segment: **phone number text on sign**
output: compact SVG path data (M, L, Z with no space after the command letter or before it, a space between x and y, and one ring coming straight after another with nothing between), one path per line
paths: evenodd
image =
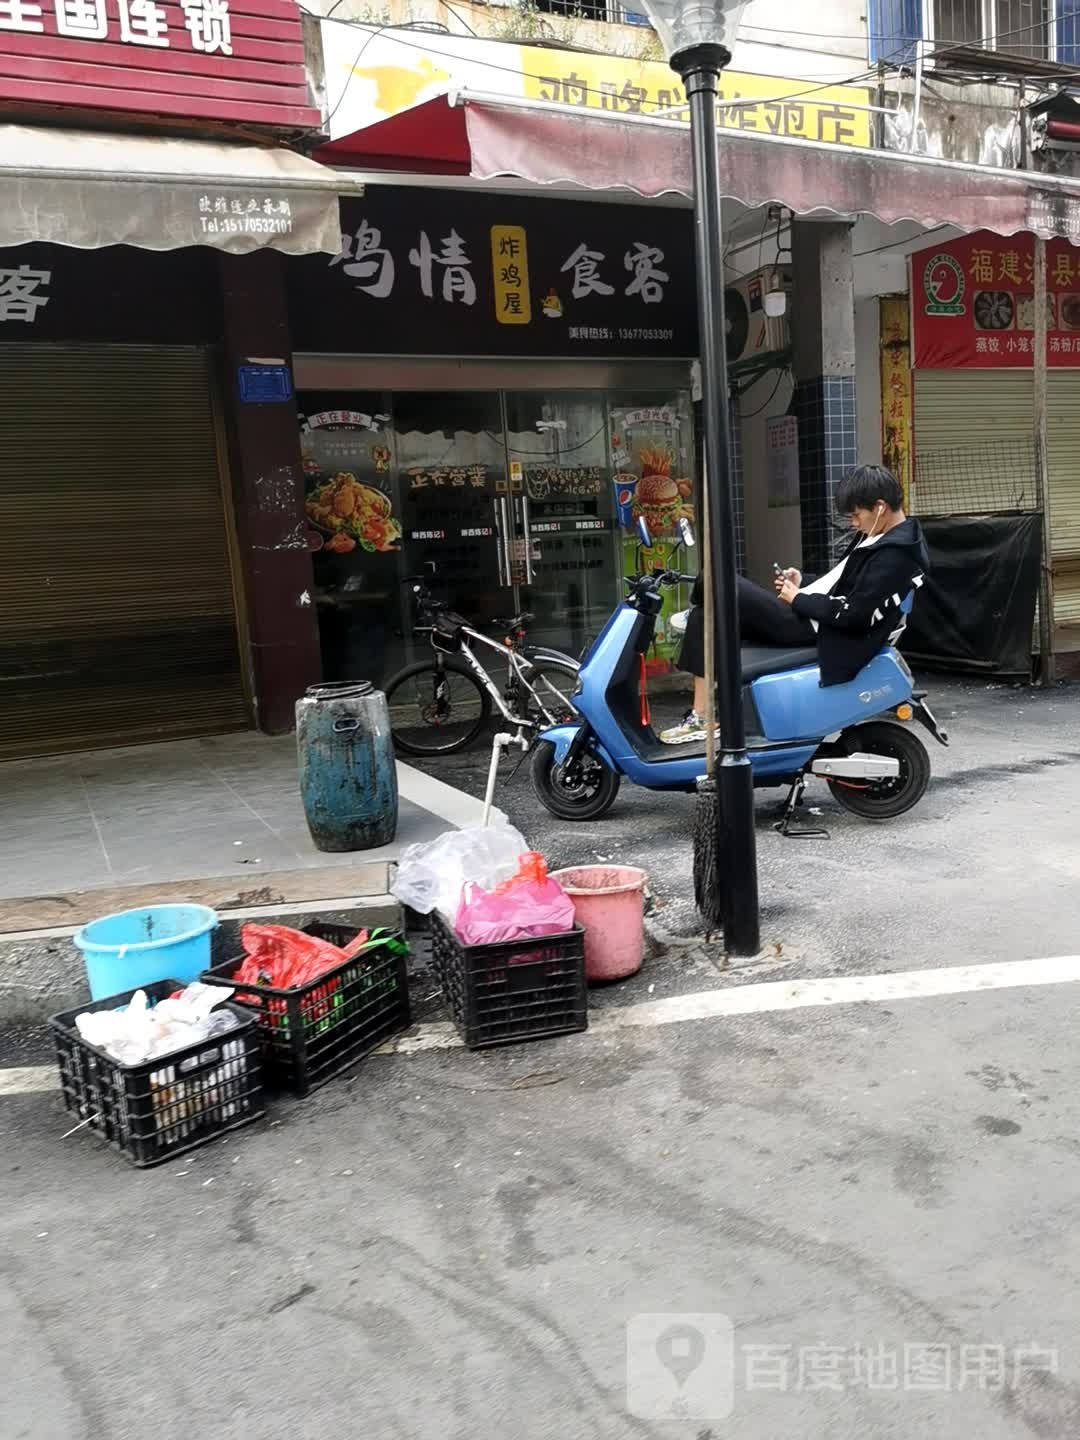
M230 200L224 196L211 197L204 195L199 198L198 206L203 234L289 234L293 228L292 206L288 199L256 198Z

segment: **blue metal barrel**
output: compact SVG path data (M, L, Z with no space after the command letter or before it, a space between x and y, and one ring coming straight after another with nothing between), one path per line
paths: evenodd
M310 833L317 848L327 853L370 849L390 843L395 836L398 818L398 792L389 714L385 696L366 682L317 685L309 689L295 705L300 789Z

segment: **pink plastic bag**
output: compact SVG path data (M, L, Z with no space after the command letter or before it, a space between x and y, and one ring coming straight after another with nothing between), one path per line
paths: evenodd
M548 877L544 858L533 851L520 856L518 873L489 893L473 882L466 882L456 916L455 929L460 939L467 945L496 944L568 932L574 926L574 909L572 901L558 882Z

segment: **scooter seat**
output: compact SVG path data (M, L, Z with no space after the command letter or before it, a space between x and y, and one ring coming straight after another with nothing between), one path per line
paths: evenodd
M818 664L818 655L816 647L793 648L744 646L741 651L742 663L742 679L744 684L765 676Z

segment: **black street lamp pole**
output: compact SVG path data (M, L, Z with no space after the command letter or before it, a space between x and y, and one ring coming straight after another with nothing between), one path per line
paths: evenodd
M701 318L700 347L703 394L705 469L710 525L710 563L716 635L717 715L721 731L714 811L717 829L712 861L724 871L712 880L722 898L725 949L735 955L754 955L760 947L760 931L753 781L746 745L743 713L733 486L732 482L722 247L722 222L717 144L716 105L720 74L732 56L725 45L701 42L672 56L671 63L683 79L689 107L693 163L696 262Z

